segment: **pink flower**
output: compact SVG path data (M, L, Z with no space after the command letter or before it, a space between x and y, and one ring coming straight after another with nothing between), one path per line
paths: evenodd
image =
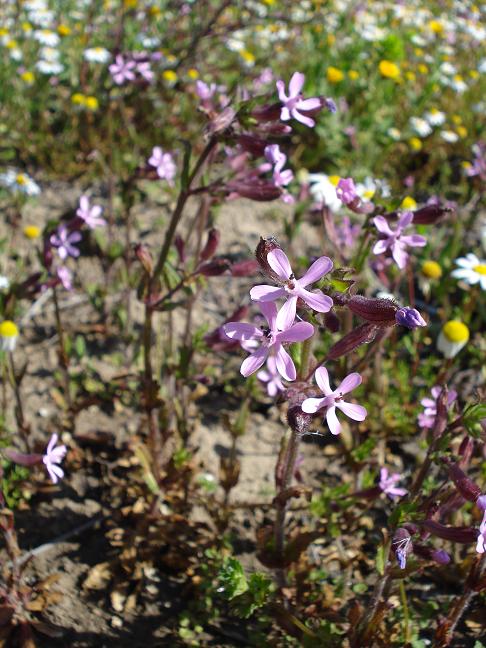
M400 474L394 473L389 475L387 468L381 468L380 473L380 477L379 486L382 491L392 499L406 495L408 491L402 488L397 488L395 485L401 478Z
M260 370L257 374L258 379L266 384L267 392L270 397L275 397L279 391L284 391L285 388L281 381L277 370L275 356L270 356L267 360L266 369Z
M283 187L289 184L293 179L293 172L289 169L282 171L286 161L287 157L280 149L278 145L274 144L265 147L264 152L265 157L271 165L274 165L273 172L273 179L276 186Z
M336 435L340 433L341 427L336 414L336 407L350 418L357 421L363 421L367 415L366 409L362 406L346 402L342 400L344 394L348 393L353 390L361 384L362 380L361 376L357 373L352 373L345 377L338 388L333 391L330 386L328 372L325 367L319 367L315 373L316 382L324 395L324 398L309 398L304 400L302 404L302 410L307 413L311 414L315 413L321 409L326 407L326 419L330 430L332 434Z
M281 345L286 342L299 342L307 339L313 335L315 329L310 323L300 322L287 327L283 330L277 329L277 309L274 303L262 303L260 307L269 327L263 326L259 328L252 324L236 322L230 322L222 326L227 338L239 340L242 344L260 342L260 346L247 358L242 363L240 371L243 376L247 377L255 372L262 366L269 355L274 356L278 373L285 379L291 381L296 380L296 371L295 366L290 356Z
M442 386L434 386L431 390L432 398L428 397L421 399L421 405L425 408L423 413L418 414L418 419L419 425L423 428L434 428L435 419L437 414L437 400L442 390ZM447 402L447 406L449 409L457 397L457 392L452 389L448 393Z
M341 178L338 183L336 190L337 197L346 205L350 204L358 198L359 199L354 182L352 178Z
M58 440L58 434L53 434L48 444L45 454L42 459L53 483L57 483L59 479L64 478L64 472L58 464L62 461L67 451L66 446L62 445L55 447Z
M385 237L376 242L373 248L373 254L381 254L390 249L393 257L399 268L402 269L406 266L408 259L408 255L406 250L407 246L414 247L422 247L426 245L426 239L419 235L412 235L402 236L402 231L412 224L414 214L411 212L404 212L399 219L396 230L391 229L386 219L382 216L375 217L373 221L379 232Z
M177 168L172 156L169 152L164 153L161 147L155 146L152 151L152 154L148 161L150 165L156 168L159 178L167 180L170 185L173 185L173 178L175 177Z
M115 59L115 62L109 66L109 71L114 81L118 85L122 85L126 81L132 81L135 79L135 75L133 71L136 65L134 61L125 61L122 55L118 54Z
M301 113L301 111L310 111L318 109L322 107L322 101L318 98L314 98L304 99L301 91L305 81L305 75L299 72L295 72L291 78L289 84L289 92L288 97L286 94L284 81L280 80L276 82L279 98L283 105L281 112L281 120L288 121L292 118L311 128L315 125L315 121L309 117Z
M74 245L76 243L80 241L82 237L79 231L69 232L68 228L62 222L59 226L56 234L52 234L50 238L50 242L52 246L56 247L60 258L63 260L70 256L75 258L79 256L80 252Z
M85 195L80 197L79 207L76 212L76 215L84 221L87 226L91 229L106 225L106 220L101 217L102 207L98 205L90 206L90 199Z
M151 65L149 61L145 61L141 62L136 62L136 70L138 74L142 77L148 82L152 82L154 78L154 74L151 68Z
M64 266L60 266L57 270L57 274L58 278L65 290L70 291L72 290L72 274L68 268Z
M217 90L217 86L215 83L207 84L200 80L196 80L196 93L199 98L204 102L209 101L214 95Z
M480 553L484 553L486 550L486 495L482 495L477 498L476 504L479 509L483 511L483 518L481 524L479 528L479 534L477 540L476 552Z
M333 262L326 256L321 257L314 262L301 279L295 279L287 255L278 248L268 253L267 260L271 268L283 282L283 287L277 287L266 285L258 285L253 287L250 292L251 299L260 302L272 302L281 297L287 297L287 301L280 310L277 317L277 327L282 330L290 327L295 318L298 298L301 298L309 307L318 312L327 313L333 305L333 300L321 291L311 292L305 289L308 285L319 280L333 268Z

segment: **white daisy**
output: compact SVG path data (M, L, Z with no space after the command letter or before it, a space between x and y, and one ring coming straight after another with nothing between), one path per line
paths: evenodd
M19 193L30 196L38 195L41 191L39 185L25 173L20 172L10 167L6 172L0 174L0 185L4 186L15 193Z
M446 119L445 113L436 109L432 108L429 112L425 113L424 117L431 126L440 126L444 124Z
M450 274L452 276L465 282L470 285L480 284L482 290L486 290L486 260L479 260L475 254L470 253L465 256L455 260L456 265L460 266Z
M336 187L339 181L339 176L328 176L324 174L316 173L311 173L308 177L310 184L310 191L312 196L316 202L322 203L328 207L331 211L336 212L342 208L342 203L337 196L336 191Z
M90 62L101 63L107 63L111 58L110 52L106 49L102 47L92 47L94 48L89 48L85 50L83 55L86 60Z
M441 131L440 135L446 142L453 143L457 142L459 140L459 136L453 131L447 130L443 130L445 131Z
M58 34L52 31L47 29L39 30L34 32L34 37L40 44L51 47L56 47L60 42L60 38Z
M424 119L416 117L410 117L410 125L413 130L421 137L426 137L432 133L432 129L429 123Z

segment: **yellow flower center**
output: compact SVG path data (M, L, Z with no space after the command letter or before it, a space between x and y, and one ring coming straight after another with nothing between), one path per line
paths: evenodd
M486 275L486 264L478 264L472 268L475 272L482 275Z
M176 72L172 70L165 70L162 75L165 81L172 83L176 82L178 77L177 76Z
M439 279L442 275L442 269L440 265L434 261L430 260L424 262L422 266L422 273L427 277L433 279Z
M386 60L382 60L379 64L379 70L382 75L387 78L393 79L397 79L400 75L400 68L394 63L390 61Z
M333 186L337 187L338 184L341 178L337 175L329 175L328 178L330 182Z
M35 225L28 225L24 227L23 232L26 237L30 239L35 239L39 237L41 233L41 231L39 227Z
M454 343L458 343L467 342L469 338L469 330L467 326L463 323L457 320L453 320L446 323L443 328L443 333L449 342Z
M407 210L414 209L418 206L416 202L412 197L408 196L406 196L403 200L401 204L402 208Z
M338 83L343 80L344 76L343 72L335 67L332 66L327 69L327 78L330 83Z
M17 337L19 333L18 328L14 322L9 320L4 320L0 325L0 337L5 338L12 338Z
M26 177L22 174L18 174L16 177L16 183L19 185L24 185L28 182L27 181Z

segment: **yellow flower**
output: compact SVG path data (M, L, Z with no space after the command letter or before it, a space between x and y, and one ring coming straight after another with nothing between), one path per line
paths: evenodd
M23 232L25 236L29 239L36 239L40 236L41 232L41 230L38 226L34 225L28 225L24 227Z
M429 30L436 34L440 34L444 31L444 27L443 24L436 20L431 20L428 24Z
M330 46L334 44L336 40L336 38L334 34L328 34L327 37L327 44Z
M348 73L348 75L351 80L355 80L359 79L359 72L358 72L354 70L350 70Z
M96 111L99 107L99 103L97 98L93 96L86 96L85 99L84 103L87 109L92 111Z
M27 33L31 31L33 29L31 24L27 22L23 22L21 26L22 26L22 30Z
M412 82L416 80L416 76L414 72L410 71L407 71L406 76L407 80L412 81Z
M22 80L24 81L29 85L33 84L34 80L34 74L30 71L25 71L20 75Z
M411 197L410 196L406 196L403 200L401 204L401 207L406 210L412 210L416 209L417 205L416 201Z
M161 13L161 8L155 5L151 5L149 9L149 14L154 17L156 17L160 15Z
M60 36L67 36L71 34L71 28L66 25L62 24L60 24L57 29L58 32Z
M4 320L0 325L0 347L3 351L7 351L11 352L15 349L17 338L19 334L18 328L14 322L9 320Z
M470 161L466 161L466 160L461 162L461 166L466 170L472 168L472 163Z
M429 70L428 71L428 67L424 64L422 63L418 65L418 71L422 74L427 74Z
M246 49L240 49L239 54L243 59L247 65L252 66L254 65L255 61L255 57L252 52Z
M16 178L16 182L17 184L22 186L26 184L27 182L27 181L26 177L22 174L17 174Z
M79 93L74 93L71 98L71 102L76 105L84 105L85 101L85 97L83 94Z
M6 44L7 49L14 49L18 47L18 44L16 40L12 39L13 40L9 40Z
M467 129L463 126L458 126L456 130L456 131L459 136L459 137L464 138L466 137L468 133Z
M163 79L167 82L171 84L175 83L176 82L178 78L177 73L173 70L165 70L162 74Z
M473 79L477 79L479 76L479 72L476 70L470 70L469 72L469 76Z
M439 335L437 342L437 347L447 359L453 358L468 342L470 334L468 327L460 321L456 320L451 320L444 325Z
M442 275L442 269L440 265L436 262L432 260L426 260L422 265L421 271L423 275L430 279L439 279Z
M422 148L422 143L419 138L415 137L413 137L409 140L409 144L412 150L417 152L421 150Z
M382 60L379 64L379 70L382 76L388 78L395 80L400 77L400 69L398 65L388 60Z
M420 48L415 48L414 52L417 57L420 57L424 55L424 50Z
M452 120L454 123L454 124L458 125L462 124L462 119L460 115L455 114L455 115L452 116Z
M342 71L332 66L327 69L327 80L331 83L338 83L342 81L344 77L344 75Z
M7 36L9 32L8 31L6 28L0 28L0 37L2 37Z
M194 68L190 68L187 73L189 78L193 80L195 80L199 78L199 72Z
M341 178L340 176L336 175L329 175L328 178L330 182L333 186L337 187L338 184Z
M138 1L139 0L124 0L123 4L125 9L132 9L137 7Z

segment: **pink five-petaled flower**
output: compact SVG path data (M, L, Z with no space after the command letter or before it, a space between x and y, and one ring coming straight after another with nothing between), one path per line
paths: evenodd
M265 157L271 165L274 165L273 172L273 179L276 186L283 187L289 184L293 179L293 172L289 169L282 171L288 157L282 152L277 144L273 144L265 147L264 152Z
M46 451L42 459L53 483L57 483L59 479L64 478L64 472L59 465L63 459L67 451L66 446L62 445L55 447L58 440L58 434L53 434L47 446Z
M169 152L164 153L161 147L155 146L152 151L152 154L148 161L150 165L156 168L159 178L167 180L171 186L173 183L173 178L175 177L177 168L172 156Z
M136 62L136 70L139 75L149 83L153 82L154 74L151 68L151 65L149 61Z
M418 423L423 428L434 428L435 419L437 414L437 400L443 388L439 386L434 386L431 390L432 398L428 397L421 399L421 405L425 408L423 413L418 414ZM447 406L449 409L457 397L457 392L452 389L448 391L447 400Z
M302 299L309 307L318 312L327 313L333 305L333 300L321 291L311 292L304 288L310 284L319 280L332 269L333 263L328 257L322 256L313 263L301 279L295 279L287 255L278 247L267 254L267 261L270 267L283 282L283 287L277 287L266 285L258 285L253 287L250 292L251 299L260 302L272 302L281 297L288 297L287 301L280 310L277 317L277 327L282 330L290 327L295 318L298 298Z
M227 337L238 340L242 343L254 342L255 340L261 342L260 346L247 358L242 363L240 371L243 376L247 377L255 372L262 366L269 355L274 356L278 373L285 379L291 381L296 380L296 371L295 366L290 356L281 345L286 342L299 342L307 339L313 335L315 329L310 323L300 322L287 327L283 330L277 329L277 309L275 303L261 303L261 310L269 326L259 328L249 323L230 322L222 326Z
M84 221L87 226L91 229L106 225L106 221L101 215L103 208L98 205L91 206L89 198L85 195L80 197L79 206L75 214Z
M390 249L394 260L399 268L402 269L406 266L408 259L408 255L406 250L407 246L412 247L422 247L426 245L426 239L419 235L409 235L403 236L402 233L412 222L414 216L412 212L404 212L400 217L398 221L396 230L391 229L386 219L382 216L378 216L373 219L374 224L380 233L385 237L376 242L373 248L373 254L380 254L385 252Z
M122 55L118 54L115 59L115 62L109 66L109 71L114 81L118 85L122 85L126 81L133 81L135 78L134 70L136 65L135 61L125 61Z
M51 235L50 240L51 245L56 247L60 258L63 260L70 256L75 258L79 256L80 252L74 245L76 243L80 241L82 237L79 231L70 232L66 225L62 223L58 226L57 233Z
M282 383L276 367L276 361L274 356L271 356L267 359L266 368L261 370L256 374L258 379L266 384L267 392L270 397L275 397L279 391L284 391L285 387Z
M395 485L401 478L400 474L397 473L389 474L387 468L380 468L380 475L379 488L387 495L393 500L397 497L403 496L407 494L407 490L405 489L396 487Z
M281 120L288 121L292 118L311 128L315 125L315 121L309 117L301 113L301 111L310 111L320 108L322 105L320 98L314 98L304 99L301 91L305 81L305 75L299 72L295 72L292 76L289 83L289 92L288 97L285 91L285 84L283 80L279 80L276 82L279 98L283 105L281 109Z
M336 414L336 407L350 418L357 421L363 421L367 415L366 409L362 406L344 401L342 399L344 394L348 393L353 390L361 384L362 380L361 376L357 373L352 373L345 377L338 388L333 391L330 386L328 370L324 367L319 367L315 373L316 382L324 395L324 398L309 398L304 400L301 407L304 412L311 414L315 413L322 408L326 408L326 419L330 430L332 434L336 435L340 433L341 427Z
M341 178L338 183L336 190L336 194L339 199L346 205L350 204L358 198L359 198L356 189L356 187L352 178Z

